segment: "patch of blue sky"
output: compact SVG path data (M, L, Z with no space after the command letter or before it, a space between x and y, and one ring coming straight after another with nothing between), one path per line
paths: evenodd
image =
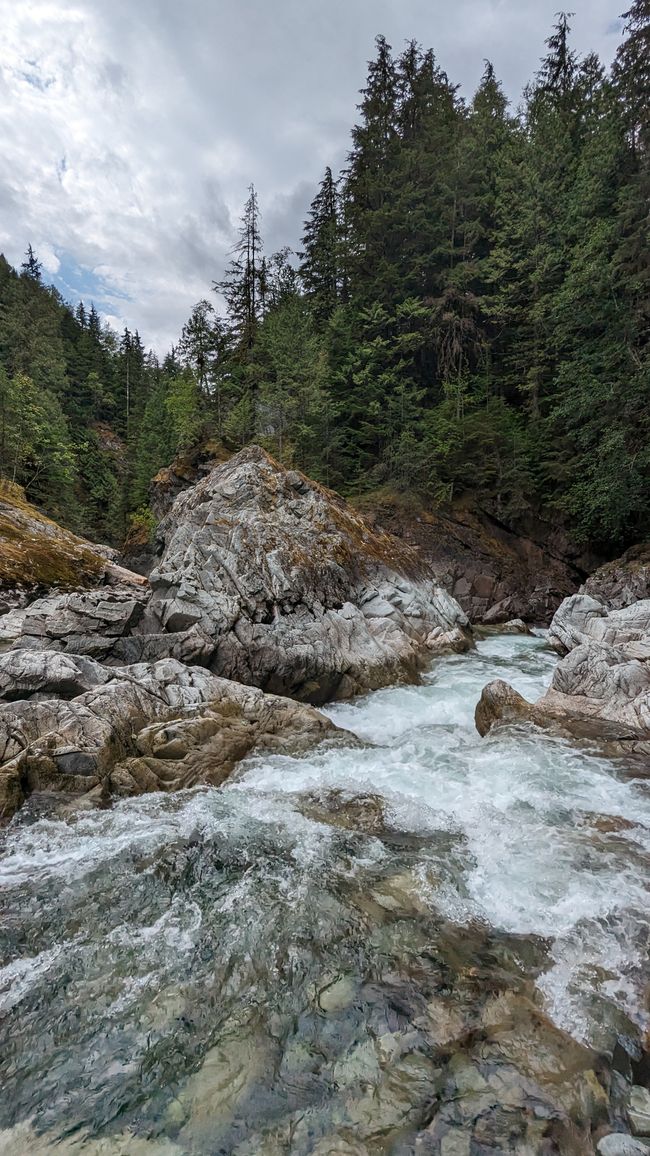
M129 302L129 296L119 291L102 276L91 269L78 264L66 253L57 253L60 263L58 273L47 276L66 300L74 305L83 300L87 307L93 302L100 313L114 313L116 297Z
M41 91L45 91L55 83L55 76L44 76L41 68L37 60L27 59L25 61L26 68L17 72L21 79L33 87Z

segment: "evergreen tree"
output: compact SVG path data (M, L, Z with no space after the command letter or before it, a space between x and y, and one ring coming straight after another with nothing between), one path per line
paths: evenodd
M646 156L650 147L650 0L635 0L632 7L623 15L625 40L619 48L613 67L612 75L619 97L625 123L634 157Z
M362 99L360 106L361 122L352 129L352 145L345 177L343 209L348 240L346 259L346 276L350 283L350 293L366 300L375 280L384 276L394 253L395 232L392 228L392 168L399 142L397 126L398 79L390 46L382 35L376 39L377 57L370 62L366 87L361 91Z
M223 280L214 284L215 290L223 295L227 307L229 322L240 352L244 355L253 347L262 312L264 280L263 247L260 230L260 214L255 187L251 185L241 221L238 239L233 250L233 257Z
M40 282L42 277L42 266L35 254L31 244L29 244L26 252L25 259L21 266L21 271L22 275L31 279L36 282Z
M341 286L338 192L331 169L328 165L316 196L312 201L308 218L304 223L303 250L301 257L300 273L312 314L318 324L323 324L330 318L340 298Z

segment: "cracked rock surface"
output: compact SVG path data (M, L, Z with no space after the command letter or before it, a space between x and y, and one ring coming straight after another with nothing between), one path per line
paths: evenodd
M317 704L405 680L413 680L432 653L426 641L457 630L468 647L469 622L457 603L433 581L432 574L413 548L372 528L339 497L293 470L284 469L260 448L250 446L178 497L158 530L163 557L149 578L154 592L150 608L167 632L199 629L214 642L209 668L225 677Z

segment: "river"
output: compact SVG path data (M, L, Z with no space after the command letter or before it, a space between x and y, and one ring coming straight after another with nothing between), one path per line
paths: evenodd
M261 757L248 760L224 789L145 797L63 819L23 813L3 836L0 865L3 908L0 983L0 1050L3 1078L0 1121L1 1156L67 1152L123 1156L264 1156L468 1151L470 1123L458 1116L460 1064L494 1087L493 1077L545 1081L520 1058L529 1034L543 1030L545 1054L580 1056L611 1053L616 1035L632 1040L647 1028L644 992L648 981L650 793L644 780L607 760L531 730L514 729L480 740L472 720L482 686L503 676L530 700L542 694L556 661L541 637L494 636L479 642L476 653L437 661L420 687L391 688L326 710L334 722L358 735L363 744L324 748L305 758ZM517 998L518 1053L506 1047L503 1031L493 1054L495 1009Z

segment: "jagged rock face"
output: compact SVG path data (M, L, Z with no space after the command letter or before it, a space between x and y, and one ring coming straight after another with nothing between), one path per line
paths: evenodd
M189 668L174 660L111 669L85 657L20 650L0 656L0 692L6 701L0 705L0 818L9 818L33 791L57 791L92 796L97 802L101 793L140 793L151 790L173 790L204 783L219 785L238 761L256 747L295 754L327 737L343 733L312 708L221 679L200 668Z
M635 644L635 657L642 657L646 652L650 658L650 600L639 601L622 609L609 611L603 603L586 595L577 595L564 601L554 617L549 632L549 642L559 653L565 654L591 640L615 647L628 647Z
M370 517L378 524L419 548L440 582L460 604L474 624L497 626L519 617L529 623L548 624L563 599L576 591L587 574L599 561L580 552L557 527L531 517L517 528L505 524L480 506L478 499L458 501L447 510L409 508L399 504L396 499L383 498L375 501L368 499Z
M413 680L428 657L427 640L435 631L468 631L468 619L451 597L433 583L431 573L413 549L373 529L341 499L294 471L284 469L258 447L251 447L237 455L179 497L158 530L164 554L150 578L154 593L150 608L167 631L178 632L197 626L214 641L210 669L228 678L318 704L405 679Z
M12 611L0 618L0 650L9 645L16 649L84 655L116 665L150 662L169 657L193 665L204 665L214 651L211 640L197 627L174 634L162 632L157 619L146 611L151 591L147 586L106 587L69 594L52 594L34 601L25 609Z
M495 725L520 721L530 722L570 737L595 740L611 754L650 755L650 600L644 600L623 609L610 611L601 603L586 595L578 595L564 601L553 620L549 634L552 645L565 656L555 669L550 690L535 704L530 704L505 683L493 683L485 688L476 711L476 728L483 736Z
M643 544L631 548L621 557L603 566L594 572L581 588L580 592L597 600L610 610L618 610L632 605L637 602L650 599L650 544Z

